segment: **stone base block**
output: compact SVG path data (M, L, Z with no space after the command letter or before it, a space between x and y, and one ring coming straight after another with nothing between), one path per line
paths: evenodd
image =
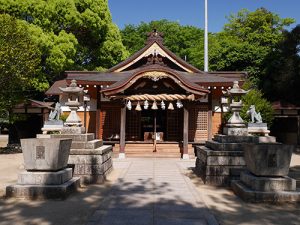
M102 146L103 145L103 141L102 140L94 139L95 140L87 141L72 141L71 149L96 149Z
M276 141L276 137L272 136L254 136L250 135L246 136L240 136L224 135L216 134L213 139L215 142L222 143L275 143Z
M248 129L245 127L224 127L224 130L223 131L225 135L240 136L247 136L248 134Z
M189 158L189 154L183 154L182 157L183 160L188 160Z
M61 134L84 134L85 132L85 128L83 127L69 126L71 127L63 127L61 130Z
M119 157L117 158L121 159L125 159L126 157L125 153L119 153Z
M256 191L248 187L240 181L232 181L231 186L235 194L245 201L250 202L260 203L265 202L274 203L295 202L299 202L300 200L300 191L271 191L267 192L261 191Z
M214 142L215 141L221 143L243 143L247 142L246 143L254 141L253 140L253 136L240 136L226 135L218 134L213 137Z
M106 181L106 177L113 169L113 167L108 168L103 174L98 174L82 175L80 177L80 183L85 185L90 184L101 184L105 182Z
M76 191L79 187L80 183L80 179L79 177L75 177L63 184L59 185L19 185L19 184L6 187L6 197L11 198L9 197L34 200L41 199L64 199L68 197L71 193Z
M243 151L243 147L244 143L222 143L214 141L206 141L205 146L216 151Z
M84 142L90 141L94 140L94 134L92 133L86 133L84 134L53 134L52 133L51 138L71 138L73 141Z
M252 174L248 171L245 171L241 173L240 178L243 183L248 187L251 189L258 191L270 192L271 191L295 191L296 189L296 180L293 179L289 177L259 177Z
M7 147L8 141L8 135L4 135L0 134L0 147Z
M202 178L203 182L210 185L219 186L230 186L231 180L239 179L240 173L241 171L245 170L246 166L243 156L243 151L214 151L206 147L202 146L196 146L197 155L196 164L196 171L198 175Z
M64 183L72 179L72 168L68 168L63 170L55 172L31 172L25 171L21 172L18 176L18 180L17 184L24 185L59 185Z
M69 164L74 165L74 175L81 177L81 183L84 184L99 183L103 183L107 174L112 170L112 146L103 146L96 150L86 150L88 149L82 150L72 150L69 159Z
M243 155L244 155L243 151L215 151L203 146L195 146L195 151L196 149L197 156L200 160L201 161L205 162L206 165L211 166L244 166L246 165L244 159Z

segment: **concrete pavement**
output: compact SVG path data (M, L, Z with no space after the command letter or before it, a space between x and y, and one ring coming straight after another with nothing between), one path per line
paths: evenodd
M201 193L199 193L189 179L185 176L183 172L186 167L194 166L194 160L189 162L176 159L157 159L131 159L126 161L115 161L115 167L123 167L123 174L113 186L104 201L89 220L88 225L169 225L175 225L179 224L192 225L216 225L218 224L213 215L210 213L202 199Z
M207 224L216 222L205 206L212 212L220 225L254 225L261 224L284 225L293 225L300 224L300 204L290 205L252 204L244 202L234 195L230 189L218 188L204 185L199 177L195 176L192 170L195 162L176 159L132 159L114 160L114 169L105 185L93 185L80 189L79 193L74 194L64 201L32 201L9 199L0 199L0 225L70 225L105 224L111 217L116 218L112 224L118 224L121 217L125 225L129 221L133 221L132 225L139 224ZM22 154L12 154L10 155L0 155L0 193L4 193L4 187L16 182L17 174L22 168ZM300 166L300 155L293 155L291 166ZM135 222L132 218L136 218Z

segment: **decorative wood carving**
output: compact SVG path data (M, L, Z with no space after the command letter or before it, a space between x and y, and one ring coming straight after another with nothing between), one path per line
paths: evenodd
M167 73L159 71L151 71L143 73L142 77L144 77L150 79L155 82L161 79L166 78L169 76Z

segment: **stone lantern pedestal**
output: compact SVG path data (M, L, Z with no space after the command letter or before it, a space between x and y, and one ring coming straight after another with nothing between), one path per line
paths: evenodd
M72 140L60 138L56 139L50 139L46 138L40 139L34 138L32 139L22 139L21 144L23 152L24 162L26 171L21 172L18 176L18 181L16 185L6 187L6 196L11 197L31 199L63 199L76 190L80 183L79 181L80 177L72 177L72 169L67 167L71 144Z
M239 181L233 181L231 185L236 195L237 195L246 201L255 202L293 202L300 201L300 193L296 188L296 180L293 179L287 176L288 175L291 158L294 146L285 145L278 143L269 144L245 144L244 155L247 167L247 171L242 171Z
M243 143L261 142L262 140L257 137L248 136L247 127L243 120L239 114L243 105L240 98L248 92L240 88L237 81L235 81L232 88L223 92L226 96L230 98L230 108L232 115L223 130L223 135L219 134L214 136L212 140L206 141L205 146L195 146L195 150L197 154L196 165L196 170L198 174L206 184L217 186L230 186L231 181L239 178L240 174L245 168L245 161L243 155Z
M106 179L107 174L111 172L113 167L112 162L112 145L103 145L102 140L95 139L95 135L92 133L86 133L80 118L77 114L78 107L82 105L81 98L84 91L83 88L77 86L76 80L72 80L70 86L64 88L60 88L62 92L68 96L68 102L64 103L71 109L71 111L62 128L60 134L51 134L47 137L53 140L56 138L68 138L72 139L72 142L68 164L73 167L73 171L74 175L80 177L80 183L84 184L99 183L103 183ZM38 137L42 138L44 137L40 136Z

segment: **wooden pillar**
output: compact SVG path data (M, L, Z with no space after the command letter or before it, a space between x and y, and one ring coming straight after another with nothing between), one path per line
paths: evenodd
M154 149L153 152L156 152L157 150L157 142L156 138L157 128L157 123L156 125L157 121L157 113L155 109L154 114L154 137L153 141L154 145Z
M210 94L209 92L208 99L208 140L212 140L212 90Z
M189 117L189 113L187 108L185 106L183 110L184 111L183 126L183 153L182 158L185 159L189 159L188 148L188 131Z
M120 145L119 154L119 158L125 158L125 140L126 124L126 106L123 106L121 109L121 113L120 130Z
M102 129L102 125L101 121L102 123L101 114L101 95L100 90L101 92L101 87L99 86L97 86L97 92L96 94L97 98L96 102L97 106L96 115L96 138L98 139L102 139L102 137L100 137L100 129Z

